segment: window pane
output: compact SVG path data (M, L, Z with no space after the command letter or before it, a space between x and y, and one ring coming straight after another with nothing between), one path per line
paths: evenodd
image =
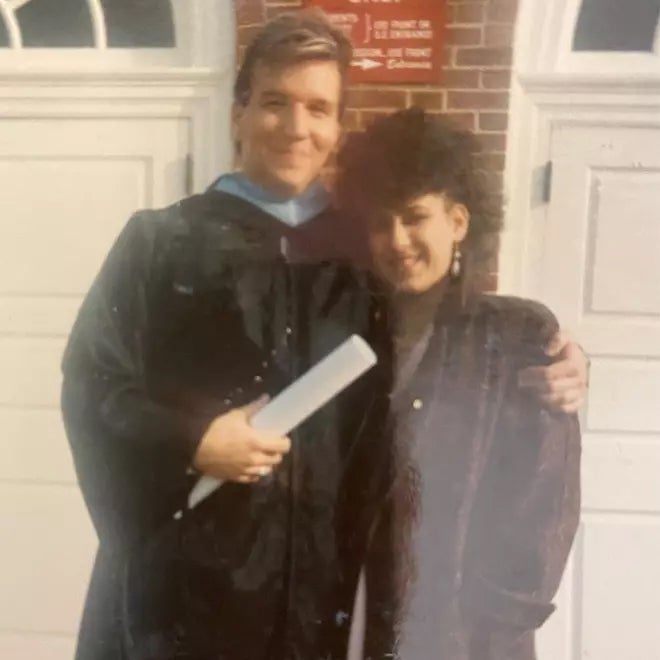
M166 48L175 46L175 33L173 15L170 0L101 0L105 13L109 47L120 48L140 48L159 47Z
M4 48L9 46L9 37L7 28L2 17L0 15L0 48Z
M50 0L32 0L16 11L16 15L22 32L24 46L44 48L55 47L94 47L93 29L86 0L58 0L54 2Z
M584 0L581 9L576 28L573 47L574 51L652 51L656 28L660 14L660 0Z

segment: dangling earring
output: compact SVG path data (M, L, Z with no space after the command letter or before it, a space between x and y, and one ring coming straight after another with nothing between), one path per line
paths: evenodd
M452 259L450 269L450 274L453 279L457 279L460 277L462 270L462 254L458 243L454 243Z

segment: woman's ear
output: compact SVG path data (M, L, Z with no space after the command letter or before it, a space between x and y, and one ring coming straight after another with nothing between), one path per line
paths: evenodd
M470 214L466 206L460 203L454 203L450 210L450 220L452 224L454 235L454 241L458 243L462 242L465 238L468 232L470 220Z

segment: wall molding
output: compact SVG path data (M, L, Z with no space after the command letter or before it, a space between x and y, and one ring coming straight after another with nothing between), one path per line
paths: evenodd
M47 69L8 70L0 68L0 96L4 91L1 86L9 85L22 88L30 85L87 87L91 85L98 86L147 86L151 87L166 86L181 86L185 87L215 85L233 71L231 66L225 65L224 69L198 68L153 68L126 70L111 70L101 71L78 69L51 70Z
M602 104L605 99L606 104L611 105L616 98L621 99L621 104L626 105L634 104L636 97L641 104L647 104L649 99L660 94L660 74L640 74L633 76L623 76L619 74L596 74L580 73L576 74L556 73L544 74L519 74L514 77L519 83L523 91L541 103L547 95L554 95L567 104L572 100L565 95L572 97L589 95L595 105Z

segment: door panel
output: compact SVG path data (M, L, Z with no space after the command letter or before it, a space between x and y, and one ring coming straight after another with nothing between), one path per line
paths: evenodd
M50 660L70 660L74 657L75 645L75 639L69 635L54 635L24 632L14 632L12 633L0 633L0 657L15 660L45 659Z
M542 245L539 262L533 264L540 287L536 294L557 313L563 325L572 328L592 358L591 385L583 422L583 513L579 537L557 601L561 610L539 634L540 660L619 660L623 658L651 658L660 646L660 631L655 620L660 607L660 487L660 299L660 130L650 127L568 126L555 126L552 137L553 189L544 226L536 228L531 244Z
M3 259L0 263L0 289L3 293L77 295L85 291L113 239L130 214L139 208L163 205L176 200L183 192L185 160L187 153L187 123L183 120L18 120L6 119L0 125L0 180L8 182L1 201Z
M660 316L660 261L657 254L660 243L660 212L658 208L658 196L660 189L660 171L644 170L641 163L636 167L613 169L595 169L592 176L595 197L592 201L592 211L597 220L590 228L586 269L585 308L592 315L605 314L644 316Z
M605 513L593 512L584 515L584 535L579 589L581 606L576 618L581 619L581 657L607 660L611 658L653 658L658 651L657 613L660 609L660 565L658 561L658 549L660 545L660 527L656 517L630 513Z
M0 564L0 657L10 660L63 660L72 656L77 628L97 541L75 481L75 476L59 413L60 361L65 341L79 305L112 242L129 217L138 208L162 206L184 196L185 164L189 148L189 125L185 119L1 119L0 124L0 180L4 187L0 202L0 537L3 541L3 560Z
M73 484L76 479L70 454L62 449L66 446L66 439L60 419L60 412L53 407L41 409L36 408L0 407L0 427L2 431L0 438L0 482L51 482Z
M628 434L601 434L589 433L585 439L582 474L583 486L583 508L588 511L645 512L655 516L660 509L660 489L658 485L658 475L660 475L660 443L652 436Z
M3 539L3 567L0 573L0 584L4 602L10 602L12 606L3 608L0 624L4 630L15 631L25 630L62 633L76 631L96 541L78 489L69 484L33 483L27 481L22 483L0 483L0 535Z
M660 360L648 360L598 357L592 361L592 381L587 416L587 428L591 431L660 433L660 407L658 403L660 376Z
M0 298L0 327L5 336L63 336L67 333L75 318L82 296L78 293L70 296L53 296L33 295L26 297L24 293L12 297L6 294Z

